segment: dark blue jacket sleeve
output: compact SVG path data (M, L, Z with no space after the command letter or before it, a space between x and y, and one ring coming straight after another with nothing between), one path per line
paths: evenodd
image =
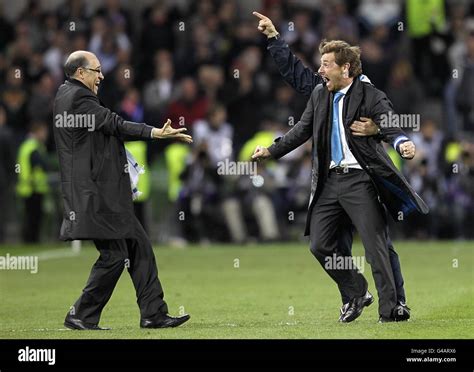
M293 87L297 92L310 98L312 92L317 85L323 83L321 76L308 67L304 66L300 59L292 53L287 43L281 38L276 39L272 37L269 41L267 48L276 64L280 73L287 83Z

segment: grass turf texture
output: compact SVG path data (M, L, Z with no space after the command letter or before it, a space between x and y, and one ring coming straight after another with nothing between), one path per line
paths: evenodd
M144 330L139 328L139 314L133 286L128 273L124 271L110 301L103 311L100 325L111 327L111 331L103 332L66 330L63 326L64 315L80 293L98 253L92 245L86 243L78 256L44 259L40 257L38 273L33 275L28 271L0 270L0 338L21 338L25 339L48 338L60 339L99 338L181 338L185 339L204 338L214 339L227 338L334 338L345 339L368 338L372 339L417 338L472 338L474 334L474 251L472 242L398 242L395 246L400 255L409 305L412 309L412 318L409 322L378 324L377 301L364 311L360 318L349 324L338 324L340 298L336 286L313 257L305 244L274 244L268 245L192 247L182 250L160 247L155 248L159 271L170 313L178 315L181 305L191 316L191 320L180 328L157 330ZM2 246L0 255L36 255L46 250L51 251L51 246L10 247ZM369 282L369 290L376 295L369 264L365 264L365 274ZM361 243L354 245L354 255L363 255ZM59 253L70 251L66 244L53 249Z

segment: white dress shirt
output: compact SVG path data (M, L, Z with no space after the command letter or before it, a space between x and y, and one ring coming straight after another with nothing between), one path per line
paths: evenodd
M344 101L347 91L351 88L352 82L348 86L338 91L344 94L338 103L338 112L339 116L338 120L339 126L340 137L342 144L343 156L342 160L338 166L351 168L362 169L362 168L350 150L346 139L345 130L343 123L343 109ZM337 167L333 160L331 160L330 169Z

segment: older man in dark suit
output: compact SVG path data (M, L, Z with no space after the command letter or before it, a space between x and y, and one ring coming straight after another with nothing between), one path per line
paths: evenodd
M394 279L387 248L386 219L381 203L385 204L390 214L397 219L416 210L427 214L428 208L393 164L379 140L373 137L353 136L349 126L360 117L370 117L379 125L383 139L390 143L404 158L414 158L415 146L395 122L386 122L393 113L392 105L384 93L359 79L362 72L359 47L350 47L345 41L327 41L320 44L321 64L319 72L324 81L314 89L300 121L287 133L268 148L258 146L252 158L257 159L272 157L278 159L310 139L313 144L313 163L311 193L305 234L310 235L312 252L326 271L337 284L341 292L349 296L350 300L342 310L340 321L351 322L361 315L363 309L368 303L367 281L354 265L332 267L327 265L328 257L344 258L338 243L338 225L345 222L344 215L348 215L360 234L366 253L366 259L370 263L379 298L379 321L385 322L398 320L399 307Z
M158 276L156 263L151 243L143 228L134 214L130 176L124 141L137 140L150 140L162 138L174 138L190 143L192 137L183 133L186 128L172 129L169 121L160 129L141 123L128 122L102 105L97 96L98 87L104 78L99 61L94 54L84 51L76 51L69 56L65 64L65 72L68 79L58 90L54 104L54 134L60 166L62 199L64 209L60 240L92 240L101 254L93 267L84 290L67 315L64 323L67 328L83 330L102 330L98 325L101 313L109 299L124 268L127 267L136 290L137 301L141 315L140 327L145 328L155 328L176 327L188 320L190 316L170 317Z

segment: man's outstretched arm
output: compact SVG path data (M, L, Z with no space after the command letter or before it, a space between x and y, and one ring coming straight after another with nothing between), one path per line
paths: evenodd
M291 86L299 93L309 97L315 87L324 81L320 75L316 73L311 69L305 66L299 58L293 54L285 41L280 37L278 32L272 22L269 18L257 12L252 13L260 19L258 28L268 39L268 44L267 48L275 62L280 73L286 82Z
M320 75L304 65L298 57L292 53L287 43L281 38L270 18L258 12L253 12L253 14L260 19L258 29L267 37L268 43L268 49L281 75L288 84L299 93L305 96L309 97L316 86L324 82L323 78ZM380 135L379 129L371 118L362 117L351 125L352 134L356 136L369 136ZM368 82L368 77L364 77Z
M94 118L95 126L93 130L101 131L108 135L118 137L124 141L137 140L144 140L172 138L180 140L184 142L191 143L192 139L190 135L185 134L186 128L175 129L171 127L169 118L162 128L157 128L141 123L136 123L124 120L121 116L101 105L99 99L92 92L75 97L76 103L76 112L90 115Z

